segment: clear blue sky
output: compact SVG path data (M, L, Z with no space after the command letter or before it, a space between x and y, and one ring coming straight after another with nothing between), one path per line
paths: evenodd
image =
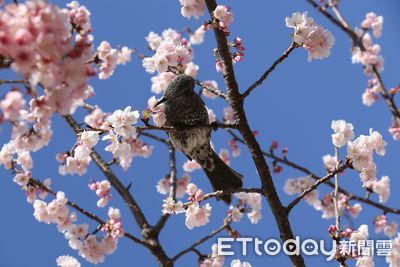
M265 149L272 140L278 140L281 144L289 147L289 159L299 163L323 176L324 172L321 158L324 154L333 153L330 124L332 119L344 119L354 124L356 135L367 134L370 127L380 132L389 143L386 157L377 159L378 176L387 175L391 176L392 194L387 205L400 208L400 196L396 194L400 185L398 174L400 144L393 141L387 130L391 120L387 107L381 101L369 109L361 104L361 95L367 84L367 79L359 65L352 65L350 58L350 41L345 35L303 1L250 1L223 1L234 9L235 20L231 27L232 37L241 36L246 48L244 61L235 65L237 79L242 90L258 78L265 69L289 46L291 30L285 27L284 18L297 11L309 11L309 15L332 32L337 40L329 59L308 63L306 51L298 48L249 98L246 104L247 114L252 128L260 132L258 139ZM69 254L79 258L83 266L92 266L87 261L80 259L54 225L47 225L37 222L32 215L33 209L18 186L12 182L11 173L2 169L0 183L0 203L2 203L0 251L0 267L42 267L55 266L55 259L60 255ZM188 20L180 16L179 1L82 1L92 13L95 44L107 39L113 46L124 45L135 47L145 53L145 37L149 31L159 32L170 27L180 30L186 26L197 28L207 17L197 20ZM92 178L100 180L104 178L94 165L85 176L62 176L57 173L58 165L55 159L56 153L68 150L74 143L75 137L63 120L56 116L53 122L54 137L50 146L34 154L34 176L41 179L48 177L53 179L52 189L64 191L69 199L105 218L107 209L96 209L96 197L86 186ZM129 65L119 68L111 79L105 81L91 80L97 94L89 102L100 105L104 111L110 111L130 105L139 110L144 109L150 96L150 76L143 69L139 60L134 59ZM343 14L352 25L359 25L367 12L373 11L385 18L383 37L379 40L385 60L384 81L389 88L399 84L398 63L400 59L398 48L400 37L398 29L400 4L397 0L366 0L362 1L342 1ZM155 143L154 155L147 159L136 158L128 172L123 172L117 167L113 167L125 184L133 182L132 191L151 223L156 221L160 214L163 197L155 191L156 182L168 172L167 153L165 148ZM184 226L184 216L174 216L168 223L161 236L161 241L169 255L174 255L181 248L185 248L220 225L226 211L225 204L213 202L212 223L204 227L189 230ZM327 238L327 228L334 221L321 219L321 213L302 203L295 208L290 217L294 233L304 238ZM118 250L100 266L156 266L155 260L147 250L125 239L121 239ZM204 45L195 47L195 63L201 67L198 77L201 80L216 79L221 87L223 83L219 73L215 72L212 50L215 46L214 36L208 31ZM262 219L258 225L251 225L245 217L242 223L233 225L243 236L280 237L267 203L263 200ZM257 187L259 183L255 168L245 148L241 146L242 156L232 161L232 166L245 175L245 187ZM289 266L289 260L286 256L262 257L252 255L245 258L255 266ZM293 198L286 195L282 189L286 179L303 175L284 166L284 172L274 176L274 181L283 202L287 203ZM138 235L137 228L117 193L113 192L112 206L121 208L125 229ZM364 205L361 215L351 223L357 226L366 222L372 229L372 220L380 211ZM348 171L343 179L343 187L362 194L358 173ZM208 193L211 189L202 172L198 171L192 175L194 181ZM217 149L227 147L227 135L221 131L212 136ZM195 266L197 259L195 254L186 254L175 266ZM220 118L225 103L218 99L213 101L206 99L207 103ZM319 257L305 257L308 266L325 266L325 261ZM0 142L6 142L9 137L8 127L2 126ZM199 246L202 253L209 253L212 242ZM183 174L182 165L184 158L180 154L178 158L179 175ZM384 235L377 235L370 230L373 239L385 239ZM82 215L78 215L80 223L88 220ZM398 220L398 216L389 215L389 220ZM381 258L375 266L385 266ZM324 194L329 191L326 187L321 187ZM68 1L56 1L63 6ZM82 119L83 113L77 113L78 118ZM3 71L2 79L8 74Z

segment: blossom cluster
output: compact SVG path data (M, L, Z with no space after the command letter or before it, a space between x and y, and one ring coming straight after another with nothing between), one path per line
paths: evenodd
M108 235L114 239L116 239L124 235L124 231L122 227L121 215L119 209L114 208L110 207L108 213L109 218L105 224L101 226L101 231L108 233Z
M398 227L398 223L394 221L390 223L388 223L386 215L383 214L378 216L374 219L375 231L377 233L379 233L383 231L384 234L390 238L392 238L396 235Z
M367 13L365 18L361 24L361 29L356 29L356 33L360 39L363 47L357 45L353 47L352 56L352 62L355 63L362 64L364 67L364 73L372 77L373 69L374 68L379 72L383 71L384 63L384 58L380 55L381 49L380 44L374 44L371 36L368 32L369 29L372 29L373 35L376 38L380 38L382 34L383 22L383 16L377 16L375 13L371 12Z
M375 78L371 78L368 82L368 86L365 90L365 91L362 95L362 101L364 105L369 106L370 106L376 102L379 98L379 93L381 92L381 88L378 82Z
M376 179L377 167L373 160L373 154L375 153L384 157L386 150L385 148L387 144L383 139L380 133L371 129L368 136L362 135L352 141L350 141L354 138L353 125L342 120L332 121L332 128L335 132L332 136L332 142L337 147L343 147L347 142L347 152L348 158L352 161L352 165L356 170L360 172L360 178L365 188L370 191L379 194L379 202L386 202L390 193L390 188L389 184L390 180L388 176L384 176L379 180Z
M211 248L212 249L212 253L206 256L208 257L205 258L200 260L199 263L199 267L221 267L225 266L225 257L221 255L218 255L218 248L217 244L213 244ZM230 267L251 267L251 264L247 262L242 262L238 259L236 259L231 262Z
M185 212L185 223L188 228L191 229L202 226L208 223L212 208L210 204L208 203L200 207L200 203L204 198L204 192L200 189L195 185L196 184L191 183L187 185L186 192L189 196L188 200L190 201L188 205L184 207L183 203L180 201L176 202L172 197L168 197L164 202L162 206L162 212L165 214L176 214Z
M99 73L98 75L99 79L106 79L112 76L117 65L124 65L131 60L132 50L125 46L118 50L112 47L107 41L103 41L96 50L97 54L96 55L99 60Z
M73 257L68 255L64 255L59 257L56 259L57 266L62 267L81 267L81 265L76 258Z
M99 197L99 200L97 202L97 206L100 208L105 207L111 199L112 197L111 192L110 194L111 189L111 185L109 181L108 180L104 180L99 182L93 181L89 184L89 186L90 190L95 191L97 196Z
M191 176L189 174L185 173L180 179L177 179L176 184L176 198L181 198L184 196L186 189L189 184L191 180ZM156 186L157 191L161 194L165 195L169 193L171 185L169 176L167 176L158 181L158 182Z
M389 265L391 267L395 267L400 266L400 233L397 233L397 236L393 239L392 240L392 248L389 255L386 256L386 261Z
M86 173L88 167L91 160L90 155L94 146L98 143L99 137L99 133L96 131L83 131L78 138L77 143L71 153L66 153L57 155L57 160L62 164L59 168L59 173L63 175L70 174L75 174L82 175Z
M230 25L233 21L233 14L231 10L231 7L223 5L218 5L213 12L213 15L214 17L217 21L217 27L228 35L230 34L229 27Z
M196 76L199 67L192 62L194 54L191 46L191 42L184 38L181 33L173 29L168 29L163 31L161 36L151 31L146 38L149 45L149 49L155 54L150 57L145 57L142 62L145 69L148 73L153 73L157 71L157 76L152 77L152 92L157 94L163 92L171 81L175 78L176 74L168 72L169 68L173 68L179 72L182 72L188 75ZM197 39L195 43L199 43Z
M247 213L248 218L252 224L257 224L260 220L262 216L261 211L261 195L258 193L250 193L240 192L233 195L238 199L238 203L234 206L230 206L228 213L234 222L239 222L243 216L244 213Z
M2 101L0 101L0 108L3 112L5 119L9 120L12 125L11 132L11 138L9 142L3 145L0 151L0 165L3 165L7 169L12 168L14 162L20 165L24 171L29 171L33 166L33 161L31 156L31 152L34 152L48 145L52 136L51 123L50 117L52 113L48 99L43 96L31 99L27 108L26 106L26 102L21 92L16 89L7 93Z
M317 25L312 18L308 17L306 12L303 13L297 12L292 14L292 16L285 19L286 26L294 29L293 37L293 41L297 44L304 47L308 52L308 59L309 63L312 59L322 59L329 56L331 52L330 51L335 42L335 40L331 33L327 30L321 25Z
M79 251L79 255L86 259L88 261L95 264L104 261L105 254L110 254L114 252L116 248L117 240L107 233L105 237L101 239L94 235L88 235L88 224L75 224L77 217L75 213L71 212L67 206L68 201L63 192L57 192L56 199L55 199L48 203L41 200L35 200L33 204L34 210L34 217L40 222L56 224L59 231L64 234L65 237L69 242L71 248Z
M196 19L197 19L204 14L205 9L206 5L204 0L179 0L180 3L182 7L181 8L181 12L182 16L183 16L190 19L192 16Z

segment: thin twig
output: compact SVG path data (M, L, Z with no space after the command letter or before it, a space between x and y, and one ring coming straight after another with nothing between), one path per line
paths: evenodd
M327 182L330 179L351 166L351 161L347 161L346 163L342 165L337 167L334 171L321 178L317 179L317 180L312 186L305 190L294 199L286 208L288 213L292 210L294 206L295 206L310 193L315 190L316 190L318 186L322 184Z
M237 189L221 190L220 190L210 193L204 195L204 197L202 201L212 198L220 197L221 196L226 195L230 195L236 193L242 192L249 193L258 193L262 194L262 189L260 188L241 188ZM186 207L192 204L194 202L190 201L185 203L184 202L183 206Z
M335 183L333 195L333 199L335 212L335 216L336 234L336 238L339 238L340 226L340 222L339 203L338 204L339 197L338 193L339 185L339 172L336 172L335 176ZM335 156L337 163L336 168L338 169L340 164L339 157L339 148L335 146Z
M177 254L172 258L173 263L174 262L182 256L187 253L191 251L193 251L194 248L210 239L228 227L230 223L230 221L229 219L225 219L223 225L221 226L217 229L212 232L208 235L202 238L196 242L194 243L189 247L183 250Z
M287 58L293 50L299 46L297 43L293 42L292 42L288 49L265 71L263 75L246 90L242 95L243 98L247 97L255 88L263 83L263 82L276 67Z

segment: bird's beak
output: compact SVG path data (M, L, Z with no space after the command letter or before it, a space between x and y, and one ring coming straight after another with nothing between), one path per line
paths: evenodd
M161 104L167 100L166 97L161 98L157 103L156 103L154 107L156 107Z

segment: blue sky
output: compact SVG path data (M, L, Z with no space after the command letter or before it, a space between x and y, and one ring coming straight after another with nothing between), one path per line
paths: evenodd
M324 174L321 156L333 152L330 124L333 119L344 119L354 124L356 135L365 134L372 128L380 132L389 144L386 156L377 159L378 177L388 174L391 178L392 195L387 206L399 207L400 197L396 192L400 185L398 177L398 156L400 152L400 144L393 141L387 130L391 121L390 113L382 101L369 108L362 105L361 95L367 84L367 77L363 74L361 66L350 64L350 41L344 34L315 11L304 1L222 1L219 3L231 5L235 18L231 27L232 37L241 36L246 48L244 61L235 65L236 75L241 91L255 81L290 44L291 29L285 27L284 18L297 11L309 11L309 15L332 32L337 41L329 58L308 63L305 49L297 49L247 100L246 109L251 128L260 132L258 139L266 150L273 139L289 148L289 159L307 167L320 175ZM0 267L55 266L56 257L66 254L77 256L54 225L47 225L37 222L32 215L33 207L26 202L24 194L12 180L12 175L7 171L1 168L0 191L1 214ZM108 40L113 46L122 45L134 47L147 55L145 37L151 30L160 33L167 28L182 29L186 26L196 29L207 17L203 17L198 20L188 20L180 16L179 1L81 1L91 11L96 46L103 40ZM56 153L69 150L75 140L73 133L59 116L55 116L53 122L54 137L50 146L34 154L34 176L43 180L50 176L53 180L52 189L64 191L69 199L105 218L107 209L96 209L96 196L86 186L92 178L100 180L104 178L95 165L91 167L85 176L62 176L57 173L58 165L55 159ZM150 76L142 68L140 60L135 59L125 67L119 67L112 78L106 81L90 80L97 94L88 102L99 105L104 111L110 111L130 105L139 110L145 109L150 95ZM342 1L341 9L351 25L359 25L367 12L373 11L385 18L383 36L379 41L385 61L385 69L382 75L386 86L390 88L399 84L398 71L400 35L397 28L400 3L395 0L365 0L361 1ZM113 167L125 185L132 181L132 191L151 223L160 217L162 196L155 191L156 182L168 172L167 151L164 147L147 139L154 147L154 154L148 159L136 158L128 172L124 172L118 167ZM161 236L161 241L169 255L174 255L220 225L227 208L223 203L211 201L213 208L211 223L204 227L188 230L184 224L184 217L178 215L169 220ZM321 213L302 203L293 210L290 216L294 233L302 238L328 239L327 228L334 221L321 219ZM155 260L147 250L125 239L121 239L118 250L106 259L102 266L156 266ZM208 31L204 45L194 47L196 56L194 62L200 66L199 80L216 79L222 89L223 83L220 74L215 71L212 49L216 46L213 34ZM251 225L245 217L242 223L232 225L244 236L265 238L279 238L279 233L267 204L263 200L262 219L258 225ZM260 185L255 168L245 147L241 147L242 155L232 161L232 166L245 176L245 187L255 187ZM252 255L238 258L251 262L253 266L276 265L289 266L289 259L283 255L271 257ZM289 203L292 198L286 195L282 189L286 179L304 175L284 166L284 172L272 177L283 203ZM113 192L112 206L121 208L125 230L139 236L137 227L117 193ZM359 194L363 194L357 173L349 171L342 177L343 187ZM358 219L351 221L356 227L366 222L372 230L372 219L380 214L379 210L364 205L363 210ZM213 134L213 141L218 149L227 147L228 135L221 130ZM211 189L202 171L193 172L193 181L208 193ZM175 266L195 266L197 259L195 254L188 254L179 260ZM225 104L222 100L205 100L220 118ZM308 266L325 266L324 258L312 256L304 258ZM5 143L9 137L9 128L5 124L1 129L0 142ZM178 176L183 174L182 165L185 157L178 155ZM198 248L204 253L209 253L212 242L208 242ZM384 235L372 233L372 239L385 239ZM83 215L78 215L79 222L88 222ZM384 259L380 258L375 266L383 266ZM78 112L75 116L81 121L84 113ZM82 267L92 265L81 259ZM398 220L397 216L389 215L389 220ZM329 188L321 187L322 193L327 193ZM55 1L62 6L68 1ZM2 70L2 79L9 74ZM345 219L342 224L350 224Z

